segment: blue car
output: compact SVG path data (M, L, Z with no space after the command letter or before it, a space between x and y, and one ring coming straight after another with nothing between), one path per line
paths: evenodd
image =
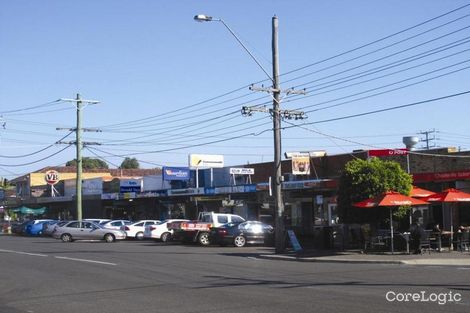
M34 236L38 236L42 235L43 228L43 224L46 223L54 222L54 220L34 220L29 222L28 222L25 228L25 234L27 235Z

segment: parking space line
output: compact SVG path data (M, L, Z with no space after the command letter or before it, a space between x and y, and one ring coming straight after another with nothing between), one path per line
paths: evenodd
M27 255L43 257L47 257L47 255L35 253L31 253L19 251L8 250L0 249L0 252L14 253L17 254Z
M116 266L118 264L114 263L106 262L91 260L86 259L74 258L65 257L55 256L54 258L67 260L83 262L91 263L95 263L99 264L108 265Z

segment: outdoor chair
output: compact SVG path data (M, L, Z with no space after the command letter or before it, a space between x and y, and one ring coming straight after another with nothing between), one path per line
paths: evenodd
M469 241L470 233L469 231L466 231L459 233L455 242L455 246L456 246L458 251L462 252L467 251L469 251Z
M430 238L431 234L431 231L423 231L420 238L419 249L422 255L426 249L430 255L431 251L431 242Z

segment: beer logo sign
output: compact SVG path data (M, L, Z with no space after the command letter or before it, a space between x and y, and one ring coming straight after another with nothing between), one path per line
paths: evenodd
M60 180L59 178L59 174L57 171L53 170L50 170L45 173L45 180L49 185L53 185L57 184Z

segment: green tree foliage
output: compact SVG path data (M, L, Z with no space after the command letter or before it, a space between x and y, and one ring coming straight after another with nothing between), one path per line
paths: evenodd
M347 163L340 179L338 197L338 210L341 221L347 223L358 223L373 222L378 220L387 216L388 209L382 210L378 208L365 209L353 207L352 204L375 196L388 191L395 191L406 195L410 194L412 187L412 177L402 169L397 162L389 161L384 161L378 158L372 158L368 160L357 159ZM403 218L406 214L409 208L405 207L400 207L394 215L398 218Z
M136 158L132 158L126 157L122 163L121 164L120 168L123 169L139 169L140 167L140 165L137 159Z
M82 157L82 168L85 169L108 169L109 167L107 163L99 159L86 157ZM74 160L68 161L65 166L71 166L75 167L77 163L75 158Z

